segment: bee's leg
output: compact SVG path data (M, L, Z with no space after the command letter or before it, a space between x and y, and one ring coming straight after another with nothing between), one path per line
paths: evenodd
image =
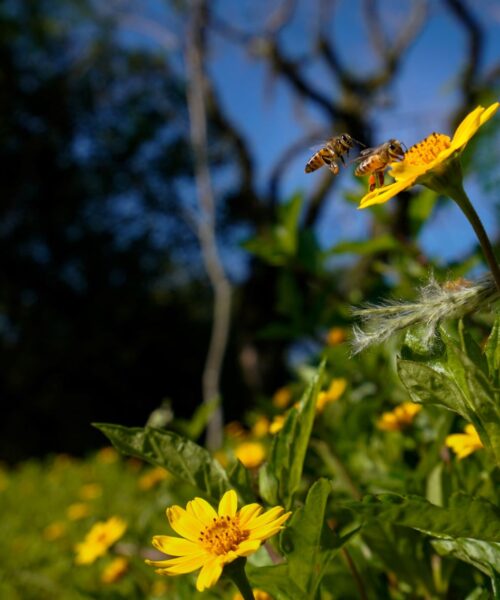
M341 153L340 158L340 159L344 167L346 166L346 163L343 155ZM348 155L348 151L347 149L347 153Z
M377 177L378 183L377 187L383 187L384 183L384 172L382 171L378 172L377 173Z
M335 175L337 175L339 172L339 167L335 161L332 161L329 166L330 171Z
M376 185L375 174L371 174L369 178L369 191L372 192L376 187Z

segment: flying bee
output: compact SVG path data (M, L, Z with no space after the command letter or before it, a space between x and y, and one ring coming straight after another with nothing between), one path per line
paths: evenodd
M391 139L386 142L374 148L367 148L361 152L359 157L354 160L360 162L355 171L355 176L364 176L369 174L369 190L373 191L378 183L379 188L384 182L384 172L389 163L396 161L402 160L404 157L406 146L396 139Z
M363 146L365 145L352 138L349 134L345 133L331 138L310 158L305 167L305 172L310 173L326 165L335 176L339 173L338 159L345 166L344 154L348 155L349 151L357 144Z

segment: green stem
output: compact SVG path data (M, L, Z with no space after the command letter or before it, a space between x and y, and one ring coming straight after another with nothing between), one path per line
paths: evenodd
M225 574L234 584L238 589L244 600L255 600L255 598L251 587L246 575L245 570L246 558L241 557L225 566Z
M479 241L484 254L498 289L500 290L500 269L492 248L489 238L479 217L463 188L454 187L452 198L458 205L472 226Z

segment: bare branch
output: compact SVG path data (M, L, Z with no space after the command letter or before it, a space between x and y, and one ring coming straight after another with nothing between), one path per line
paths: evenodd
M476 104L479 93L478 78L481 60L484 50L484 37L483 32L478 20L469 8L460 0L444 0L446 5L460 23L467 37L468 49L466 53L467 60L461 74L461 87L465 102L463 109L456 117L457 122L467 112L472 105Z
M215 203L207 151L207 118L205 100L206 87L203 60L205 47L203 35L207 19L206 0L191 0L191 17L188 30L186 56L188 109L190 118L190 133L194 156L195 175L200 213L197 231L205 267L214 293L213 316L211 337L203 374L203 399L206 404L220 397L220 376L229 333L231 302L231 288L224 271L217 248L215 229L216 214ZM207 445L211 450L219 447L222 441L222 410L219 406L212 416L207 428Z
M279 190L281 181L286 173L287 168L291 163L295 156L302 152L311 144L321 139L321 137L325 137L323 129L319 129L310 133L296 141L291 145L279 156L274 165L269 176L268 193L272 205L276 205L279 197Z
M339 106L335 104L333 99L325 95L315 88L303 78L298 64L294 61L288 60L282 52L276 39L262 40L262 49L261 54L268 58L274 70L283 76L292 87L304 98L313 102L325 112L330 120L338 119L348 121L351 115Z

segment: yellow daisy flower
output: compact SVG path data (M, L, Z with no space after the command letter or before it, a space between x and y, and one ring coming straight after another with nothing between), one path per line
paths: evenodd
M120 579L125 575L129 568L129 560L122 556L120 556L113 559L104 569L101 574L101 581L106 584L110 584L114 583Z
M182 537L159 535L153 537L152 544L160 551L175 558L159 561L146 560L147 564L158 567L156 573L173 576L188 573L201 569L198 575L196 586L199 592L214 585L222 574L223 567L241 557L246 557L258 550L263 541L278 533L291 514L279 506L262 513L262 507L256 503L245 505L237 512L237 495L233 489L223 495L217 511L206 501L199 497L187 503L186 509L176 506L169 507L166 512L171 528Z
M102 488L99 484L95 483L84 484L80 489L79 492L80 497L85 500L92 500L97 498L102 495Z
M256 420L251 429L252 435L258 438L263 437L269 432L269 428L270 424L269 420L267 417L260 415Z
M272 398L272 402L275 407L280 408L286 408L290 403L292 399L292 392L288 387L284 386L275 391Z
M415 417L421 411L422 406L418 404L410 402L404 402L396 407L393 411L383 413L377 422L377 426L380 430L387 431L401 431L411 425Z
M276 415L270 425L269 429L269 433L273 435L277 433L283 428L287 415L288 414L283 414L285 415Z
M339 327L332 327L327 333L326 338L326 342L328 346L336 346L346 341L347 337L346 332L343 328Z
M243 442L236 447L235 451L235 455L238 459L246 468L250 469L259 467L264 461L266 457L266 448L259 442Z
M445 440L446 446L450 447L457 456L458 459L461 460L476 451L484 447L475 428L472 424L468 424L465 428L463 434L452 434L447 436Z
M323 412L324 409L327 404L335 402L342 396L347 386L347 380L343 378L333 378L328 389L324 391L320 391L317 398L316 405L316 412L319 413Z
M364 196L361 200L359 208L363 209L371 205L385 203L399 193L419 183L425 185L439 192L453 197L449 189L461 182L461 174L457 182L456 173L449 173L450 159L454 154L462 151L481 126L494 116L500 104L496 102L487 108L480 106L467 115L458 127L452 139L445 134L433 133L425 139L411 147L406 154L403 161L390 164L390 175L394 178L395 182L374 190Z
M151 489L169 477L167 470L161 467L154 467L141 476L138 481L138 485L139 489L146 491Z
M81 502L77 502L72 504L68 507L66 512L67 516L70 520L74 520L74 521L82 519L90 515L91 511L90 506L86 503Z
M86 536L83 542L76 545L75 549L77 554L75 561L78 564L91 564L99 557L105 554L110 547L119 539L123 536L127 527L126 523L118 517L112 517L104 522L99 522L95 523Z

